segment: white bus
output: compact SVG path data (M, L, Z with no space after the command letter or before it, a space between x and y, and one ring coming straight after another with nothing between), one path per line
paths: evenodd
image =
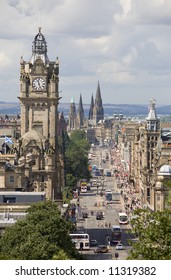
M89 238L89 234L85 233L84 234L74 233L75 234L70 234L71 239L72 241L75 245L76 249L81 250L89 250L90 248Z
M126 213L124 213L120 212L119 215L119 223L122 224L128 224L128 217Z

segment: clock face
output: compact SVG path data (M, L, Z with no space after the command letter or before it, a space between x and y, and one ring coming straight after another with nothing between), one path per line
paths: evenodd
M46 84L44 79L40 77L38 77L34 79L32 85L34 90L40 91L45 89L45 86Z

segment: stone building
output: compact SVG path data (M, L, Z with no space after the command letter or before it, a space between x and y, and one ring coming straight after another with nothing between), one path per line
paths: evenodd
M144 208L148 208L153 211L161 210L165 207L164 205L165 197L167 196L168 190L164 182L166 178L171 178L170 173L162 171L166 168L162 166L171 165L171 158L170 153L171 149L171 145L162 138L161 132L161 128L160 119L157 117L155 105L155 101L153 98L150 102L149 111L147 118L145 120L138 123L136 122L132 123L132 128L128 123L123 125L121 132L119 136L119 143L120 151L122 149L122 156L126 150L128 151L127 164L128 164L129 176L130 181L134 184L135 191L140 194L141 202L141 206ZM130 130L127 130L128 126L130 126ZM171 144L171 138L170 141Z
M60 199L65 182L64 181L63 155L59 153L58 146L57 128L58 122L58 104L60 99L59 94L59 61L57 57L55 61L50 61L47 54L47 44L40 27L37 35L36 35L32 44L32 54L30 60L26 62L21 56L20 65L20 93L19 98L21 109L21 116L20 120L21 124L21 137L17 140L16 138L10 153L15 159L14 170L14 178L16 175L17 181L13 182L13 189L20 189L26 191L45 192L47 199Z

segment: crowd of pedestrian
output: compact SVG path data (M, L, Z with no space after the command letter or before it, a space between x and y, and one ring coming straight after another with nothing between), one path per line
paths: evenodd
M129 173L127 165L124 160L121 159L121 156L119 151L116 147L111 149L111 159L115 180L116 178L117 187L120 191L124 204L125 211L128 215L132 215L134 210L138 208L141 208L141 202L140 195L136 190L134 186L133 182L130 181L128 172Z

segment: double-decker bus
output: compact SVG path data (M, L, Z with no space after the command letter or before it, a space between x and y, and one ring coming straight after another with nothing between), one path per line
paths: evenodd
M117 243L121 241L122 237L122 230L120 226L118 225L114 225L113 227L112 225L111 232L111 243Z
M82 234L76 233L72 234L70 234L71 239L74 244L75 244L75 248L78 250L88 250L90 249L90 245L89 234L85 233Z
M124 213L120 212L119 215L119 223L122 224L128 224L129 220L128 222L128 217L126 213Z

